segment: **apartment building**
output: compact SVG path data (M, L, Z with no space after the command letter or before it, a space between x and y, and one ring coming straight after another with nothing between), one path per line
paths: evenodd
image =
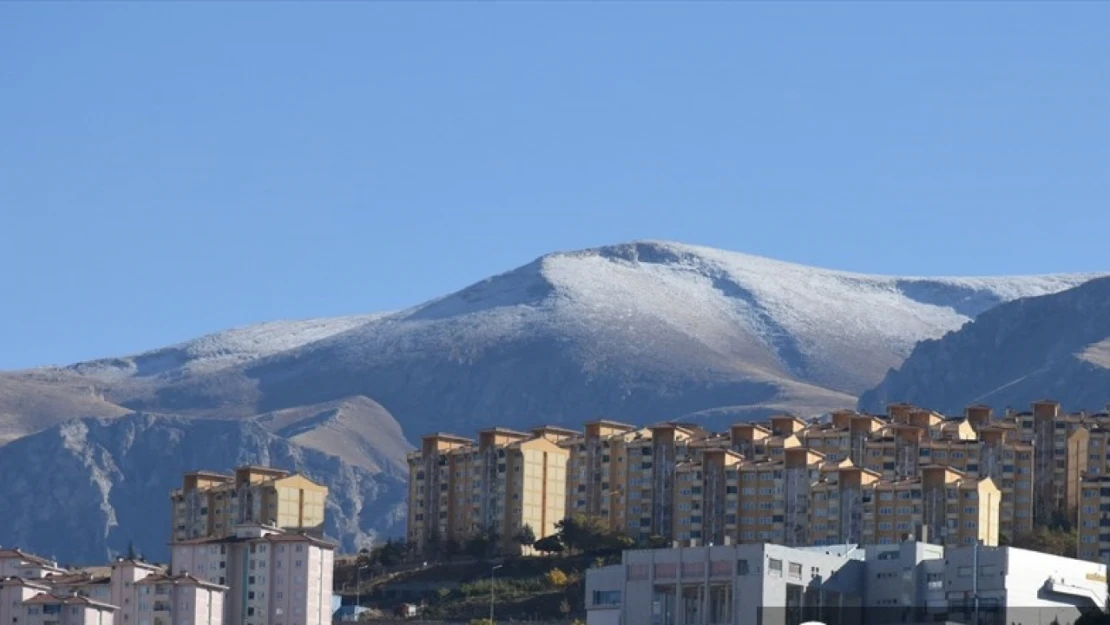
M47 593L51 590L50 585L40 580L21 577L0 576L0 623L20 623L25 613L24 602L42 593Z
M737 625L741 624L784 625L813 621L843 625L887 625L898 623L955 622L986 625L1072 623L1086 610L1099 609L1107 602L1105 565L1006 547L962 546L953 548L911 541L893 545L792 548L771 543L625 551L620 564L587 570L586 582L587 625Z
M527 524L538 539L555 533L557 523L565 517L569 479L567 470L571 453L566 441L579 433L551 426L544 426L527 433L501 428L481 430L477 441L447 434L434 434L423 437L420 449L408 455L410 471L409 482L408 537L419 549L438 549L447 540L462 541L479 533L492 532L500 538L502 550L519 549L515 538Z
M589 421L581 434L559 428L545 435L567 454L564 513L594 516L638 539L652 538L720 544L726 537L735 542L772 541L792 546L834 541L896 541L910 533L950 546L977 539L989 545L1031 533L1037 523L1056 521L1078 522L1081 491L1087 478L1110 474L1110 414L1063 413L1056 402L1039 401L1027 412L1009 411L997 418L990 406L969 405L960 416L948 416L906 404L894 404L881 416L839 410L811 423L786 414L773 416L764 423L736 423L723 433L709 432L694 424L669 422L640 427L608 420ZM482 432L479 442L450 435L430 435L410 458L410 540L424 545L429 537L465 539L489 525L511 537L513 524L500 520L515 506L491 468L501 457L487 455L536 438L536 434L494 428ZM886 507L875 497L906 497L906 503ZM928 486L933 479L946 483L944 489ZM953 497L977 497L959 503Z
M66 573L65 569L59 567L56 561L24 552L18 549L0 549L0 578L11 577L19 577L27 579L33 579L45 577L49 575Z
M30 577L0 577L0 623L42 623L46 625L112 623L116 625L223 625L223 612L212 613L205 610L206 602L221 605L225 587L210 585L191 595L178 590L182 600L164 603L161 591L155 592L157 601L151 602L152 581L167 579L163 567L137 560L120 558L110 565L71 570L57 568L44 559L15 550L8 550L0 560L9 564L8 569ZM10 563L21 560L25 565L13 567ZM25 568L28 563L40 566L40 568Z
M149 575L134 584L139 625L218 625L223 623L224 613L223 601L228 587L208 582L187 574L170 575L166 574Z
M177 541L206 537L231 535L235 526L247 523L262 523L291 531L304 532L322 536L328 488L299 475L295 475L283 470L257 466L243 466L235 469L232 476L210 471L196 471L183 475L182 488L171 492L172 512L172 525L171 536Z
M1094 561L1110 561L1110 475L1092 475L1085 478L1082 483L1078 530L1078 555L1082 558Z
M227 587L222 599L223 623L230 625L331 625L331 602L335 544L306 533L289 533L278 528L259 524L245 524L233 527L233 535L178 541L172 544L171 573L189 593L197 581L208 585L196 588ZM210 613L215 614L214 604L209 603ZM152 583L169 583L155 579Z
M22 602L22 613L17 622L26 625L113 625L116 606L98 602L79 595L59 596L44 591Z

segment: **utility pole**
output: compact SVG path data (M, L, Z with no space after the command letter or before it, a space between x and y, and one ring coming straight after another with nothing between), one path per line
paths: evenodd
M493 625L494 621L494 612L495 590L495 571L503 566L501 565L494 565L491 569L490 603L489 621L489 625Z
M364 569L368 569L369 567L365 565L356 565L356 598L355 607L353 611L356 619L357 619L359 612L359 608L361 604L361 573Z
M973 569L972 573L973 589L973 602L974 616L973 625L979 625L979 605L978 582L980 569L979 564L979 558L980 540L976 539L974 543L973 556Z

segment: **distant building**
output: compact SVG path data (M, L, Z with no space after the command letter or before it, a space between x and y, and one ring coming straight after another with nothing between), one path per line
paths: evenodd
M231 536L236 526L251 523L258 523L286 530L307 533L322 536L328 488L299 475L294 475L284 470L255 466L243 466L235 469L233 476L209 471L188 472L183 476L182 487L171 492L172 512L171 536L176 541L207 537Z
M449 434L434 434L423 437L420 449L409 454L408 538L421 550L430 549L449 540L461 541L491 530L499 537L503 551L520 550L515 538L526 524L538 539L557 533L555 524L565 518L568 452L559 442L577 433L547 425L527 433L501 428L481 430L477 442Z
M59 596L43 592L22 602L23 611L17 622L26 625L113 625L116 607L111 605L95 601L79 595Z
M153 625L161 621L168 625L222 625L224 617L224 596L229 587L210 583L188 574L171 575L159 574L146 577L135 584L138 607L138 618L136 622L140 625Z
M515 550L513 539L523 524L531 525L537 538L547 535L560 516L586 515L642 541L660 538L685 544L772 543L793 546L852 543L894 545L908 535L943 546L1010 543L1053 521L1078 523L1081 532L1080 557L1094 561L1110 558L1110 504L1110 422L1110 412L1064 414L1057 401L1035 401L1030 410L996 415L990 406L968 405L961 415L946 415L907 404L890 404L883 416L840 410L808 422L791 415L774 415L764 423L735 423L725 432L711 432L694 423L664 422L642 427L606 420L587 421L583 432L544 426L525 433L497 427L480 431L477 440L441 433L424 436L420 449L409 455L408 539L422 549L450 540L460 541L491 530L500 536L505 550ZM525 448L546 457L530 464L517 460ZM566 476L562 486L554 482L557 473ZM562 491L561 509L553 504Z

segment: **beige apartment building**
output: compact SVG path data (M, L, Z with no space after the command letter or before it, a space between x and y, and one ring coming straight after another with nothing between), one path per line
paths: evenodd
M231 536L235 526L250 523L259 523L291 531L302 532L322 536L328 488L299 475L295 475L283 470L257 466L243 466L235 469L233 476L209 471L196 471L183 475L182 488L171 491L172 511L172 536L175 541L206 537Z
M423 437L420 449L409 454L408 539L420 549L439 549L449 541L463 541L478 534L492 532L498 536L503 550L519 549L515 538L527 524L538 539L554 534L557 523L566 517L569 451L565 441L578 436L577 432L545 425L526 433L503 428L492 428L480 431L477 441L449 434L434 434Z
M1056 402L1038 401L1029 412L1009 411L998 417L988 405L969 405L961 416L948 416L906 404L893 404L882 417L841 410L813 423L788 415L773 416L765 423L737 423L721 434L689 423L660 423L644 427L606 420L589 421L581 434L559 428L522 433L495 427L480 433L478 441L445 434L429 435L410 457L410 539L421 546L446 537L461 541L486 527L495 527L503 538L513 536L524 518L514 516L522 497L531 501L558 491L550 473L528 492L512 490L498 471L509 470L508 450L543 438L564 451L565 501L556 518L577 514L592 516L639 539L655 537L684 542L708 543L773 541L787 546L844 542L892 542L910 535L953 546L978 540L989 546L1015 538L1056 517L1092 523L1090 504L1080 505L1081 493L1090 480L1110 474L1110 414L1063 413ZM1086 549L1110 553L1110 531L1105 546Z

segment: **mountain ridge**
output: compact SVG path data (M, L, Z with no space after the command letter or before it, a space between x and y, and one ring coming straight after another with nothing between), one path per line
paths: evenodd
M937 339L922 341L900 367L889 372L877 386L861 395L859 406L870 411L890 401L919 402L928 399L936 409L952 411L977 402L1017 406L1048 396L1074 407L1101 410L1110 398L1110 391L1097 391L1110 385L1110 278L1098 278L1066 291L1005 303L981 315L974 321Z
M156 446L183 440L173 453L220 465L220 455L203 456L201 432L214 432L245 447L216 446L228 458L313 458L314 473L333 485L337 502L350 507L334 530L348 547L371 537L359 528L359 509L398 510L405 492L392 487L407 473L404 455L422 433L447 430L466 435L493 424L523 429L543 423L573 426L600 417L639 423L684 418L712 428L785 411L807 416L856 405L860 394L905 360L919 340L942 337L1006 300L1061 291L1101 274L1062 274L1027 277L939 278L883 276L828 270L698 246L661 242L636 242L547 255L449 294L394 312L247 326L124 357L0 373L0 461L11 467L40 466L25 442L49 440L78 418L92 431L149 431L140 445ZM180 478L175 465L158 461L151 450L77 437L71 449L51 442L42 452L70 458L70 484L79 485L89 510L122 510L110 497L139 478L170 485ZM66 487L43 475L25 478L22 492L0 485L0 500L25 505L27 493ZM88 540L99 551L123 548L107 521L89 512L102 529ZM47 540L25 511L12 525L26 529L16 540ZM64 504L52 502L45 513L64 516ZM141 459L114 473L122 456ZM148 415L149 425L134 426L135 415ZM12 535L0 530L0 543L12 543Z

